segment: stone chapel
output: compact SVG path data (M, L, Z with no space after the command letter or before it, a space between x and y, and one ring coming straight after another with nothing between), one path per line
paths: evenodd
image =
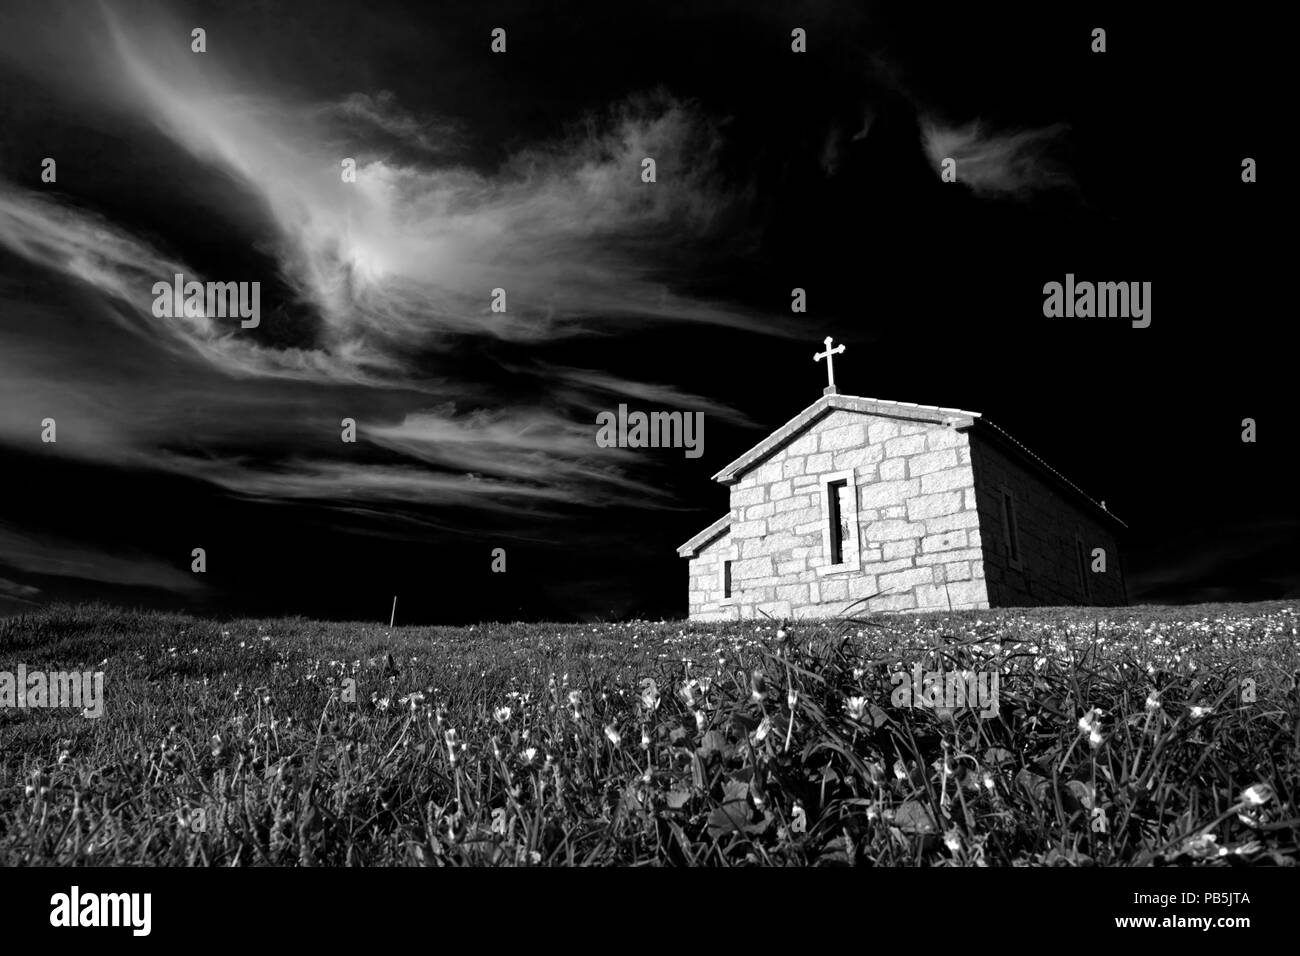
M712 477L729 489L730 511L677 549L689 567L689 615L692 620L816 617L884 611L927 611L1039 605L1120 605L1128 603L1118 543L1127 525L978 412L838 394L834 383L833 356L845 350L824 340L829 383L822 397Z

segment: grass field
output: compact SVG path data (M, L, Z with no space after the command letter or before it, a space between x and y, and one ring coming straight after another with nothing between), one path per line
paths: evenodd
M1008 610L788 624L766 621L699 626L683 622L399 628L289 620L218 621L88 606L60 607L0 621L0 669L103 671L105 715L92 720L68 708L0 709L0 864L323 865L591 864L1004 865L1296 864L1300 823L1300 604L1270 603L1169 608ZM892 671L916 669L998 674L997 707L986 720L971 707L908 706L896 700Z

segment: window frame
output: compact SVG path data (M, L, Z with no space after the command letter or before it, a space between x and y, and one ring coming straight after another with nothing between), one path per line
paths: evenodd
M855 468L819 475L821 505L822 543L821 561L816 570L819 575L856 572L861 570L861 528L859 522L858 488ZM841 562L831 564L832 548L831 521L835 514L835 503L832 497L832 488L842 482L851 493L844 495L848 511L847 524L850 534L841 543Z
M727 594L728 565L734 566L738 558L735 546L724 549L720 554L717 586L719 595L718 603L723 606L736 604L737 592L733 575L731 580L730 595Z

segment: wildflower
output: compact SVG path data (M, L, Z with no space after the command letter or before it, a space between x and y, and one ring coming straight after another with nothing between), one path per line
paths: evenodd
M1248 805L1257 807L1268 803L1274 795L1273 787L1266 783L1259 783L1247 788L1241 794L1241 801Z
M1212 713L1213 707L1198 705L1194 705L1190 710L1190 714L1193 720L1198 720Z
M1153 713L1157 711L1161 708L1158 692L1152 690L1149 693L1145 703L1145 708L1148 713Z
M778 641L784 641L787 637L787 633L784 628L779 628L776 632L776 637Z
M755 669L751 675L751 699L756 702L761 702L766 699L767 695L766 683L764 674L761 669Z
M755 742L762 742L771 730L771 721L768 716L764 716L755 732Z
M706 721L705 713L701 710L693 710L692 712L697 725L697 730L703 733Z
M641 736L641 745L642 749L649 750L651 741L651 739L647 728L643 726Z
M537 748L531 746L522 750L521 755L523 761L526 765L530 765L534 762L537 752Z
M506 706L495 708L494 713L494 717L499 723L504 724L510 720L512 713L511 707Z
M983 775L982 781L985 788L991 792L995 789L995 783L994 779L990 773L986 772Z
M568 702L575 710L581 705L581 692L575 689L570 691L568 695ZM567 675L565 675L566 679L567 681Z
M858 721L862 720L866 713L866 698L862 696L853 696L846 699L846 705L849 715L853 720Z
M796 705L798 698L798 692L792 687L788 690L787 701L789 708L793 711Z
M641 701L646 710L652 712L657 708L659 701L659 694L656 682L650 678L642 679L642 684Z
M605 725L604 734L615 747L619 747L621 742L621 735L613 723Z
M1182 847L1182 852L1190 855L1197 859L1205 859L1228 854L1227 848L1217 846L1217 836L1212 833L1200 833L1186 840Z
M945 832L943 839L945 845L951 853L956 854L960 851L962 846L960 834L956 829L952 829Z
M1078 726L1081 732L1088 735L1090 745L1094 747L1099 746L1103 739L1100 723L1101 711L1094 707L1089 710L1078 722Z

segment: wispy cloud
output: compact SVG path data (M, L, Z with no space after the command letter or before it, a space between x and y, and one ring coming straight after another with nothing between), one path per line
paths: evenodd
M670 258L689 242L723 249L746 238L733 224L753 197L748 185L723 179L716 161L723 142L716 122L695 106L660 91L638 95L578 121L566 134L518 149L499 169L483 170L453 161L469 133L453 118L415 115L387 91L354 92L332 102L311 101L258 81L257 63L237 63L231 52L197 57L175 38L189 33L155 8L142 6L52 20L15 15L0 50L18 68L83 94L129 123L150 127L256 201L254 222L246 204L217 204L229 221L210 223L211 235L254 233L270 274L202 275L166 236L143 232L49 192L0 183L0 248L74 284L91 298L90 313L131 339L116 368L97 344L61 335L58 304L23 302L24 331L0 331L0 368L9 373L0 440L29 443L41 414L60 407L60 450L112 464L186 474L246 496L331 501L349 508L407 504L525 511L623 499L648 506L669 506L623 452L595 448L594 415L622 397L743 420L720 403L657 383L631 381L542 358L578 336L618 336L628 319L786 334L782 322L678 291L664 279ZM263 281L263 325L255 333L224 317L154 317L152 286L178 273L197 281ZM456 360L466 341L497 349L495 372L519 374L528 398L502 395ZM359 421L357 445L323 444L345 413ZM22 47L77 61L77 70L52 67ZM640 182L640 161L655 156L660 184ZM122 371L151 363L158 369L155 381ZM496 287L506 290L507 312L489 308ZM341 163L356 159L356 182L344 182ZM40 32L48 21L61 26L57 44ZM7 306L18 309L17 293L0 289ZM169 401L154 400L164 379ZM275 324L289 310L296 324ZM75 368L75 395L65 390Z
M197 577L148 555L134 553L120 548L109 551L43 532L39 536L23 533L10 526L0 525L0 563L19 568L29 574L52 577L73 578L107 584L144 587L183 593L200 593L203 589ZM31 598L40 593L34 586L9 583L14 587L3 592L10 597Z
M1040 191L1071 187L1074 183L1072 175L1056 154L1069 127L1062 122L1039 128L999 131L978 120L955 126L946 125L933 118L924 118L921 123L924 149L937 175L943 159L955 159L957 182L965 185L978 196L994 198L1022 198Z
M339 118L352 123L362 132L377 130L399 143L432 155L450 155L462 148L465 133L460 124L446 119L420 117L404 109L391 90L382 90L373 95L363 92L353 92L337 103L326 106L321 110L325 115Z

